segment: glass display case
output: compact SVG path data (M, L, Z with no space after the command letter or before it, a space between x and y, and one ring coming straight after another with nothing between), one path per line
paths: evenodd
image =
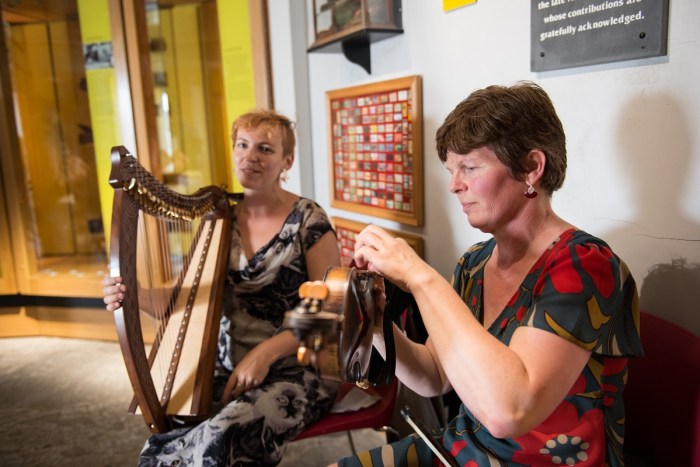
M309 52L343 52L349 60L362 66L369 72L369 47L371 43L403 33L401 15L401 0L313 0L314 42L309 48Z

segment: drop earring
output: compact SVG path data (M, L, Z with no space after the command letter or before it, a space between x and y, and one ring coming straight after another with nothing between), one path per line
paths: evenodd
M285 182L285 184L288 180L288 168L287 170L286 168L282 170L279 177L280 181Z
M525 197L529 199L535 198L537 196L537 192L531 184L527 183L528 188L524 194Z

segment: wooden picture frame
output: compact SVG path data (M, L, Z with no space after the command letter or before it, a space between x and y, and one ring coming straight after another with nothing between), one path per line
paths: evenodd
M422 101L421 76L415 75L406 77L350 87L327 92L328 133L331 206L337 208L391 220L407 225L418 226L423 225L423 180Z
M368 224L337 217L332 217L331 221L336 232L341 258L341 265L348 268L354 256L355 238ZM424 243L422 237L413 234L387 229L383 229L393 236L403 238L417 253L422 259L424 256Z

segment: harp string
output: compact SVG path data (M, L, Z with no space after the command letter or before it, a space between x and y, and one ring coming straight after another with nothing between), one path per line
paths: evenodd
M169 348L173 345L171 336L163 333L167 326L168 314L168 310L172 310L172 296L170 284L170 256L168 253L168 233L170 221L166 218L156 217L158 227L157 231L157 239L154 246L158 246L158 270L159 272L157 288L154 288L152 292L158 296L154 297L158 304L158 332L159 338L165 348ZM165 381L168 373L168 366L167 355L162 352L158 352L158 360L159 381ZM157 391L163 391L163 387L158 387ZM163 297L167 293L167 302ZM157 294L156 290L161 291Z
M171 396L164 387L172 389L179 365L173 363L173 354L179 353L181 362L189 356L180 352L187 337L186 326L181 327L183 316L183 303L190 294L193 285L184 277L188 269L194 267L195 242L198 238L202 222L201 218L174 218L166 216L144 215L144 221L140 226L143 230L138 237L144 241L141 247L144 259L143 264L144 274L142 295L146 300L144 306L152 316L150 326L154 344L159 350L154 353L151 365L151 372L159 397L166 396L160 403L164 404Z
M154 262L153 248L157 247L157 235L151 235L151 231L157 228L158 224L155 217L140 209L138 227L139 231L136 237L138 241L137 250L136 268L139 291L139 307L147 354L149 358L149 364L152 372L159 371L160 364L158 360L154 360L154 353L162 338L162 332L159 325L163 316L164 311L156 291L157 283L157 274ZM143 177L138 173L139 182L143 183ZM156 386L156 391L160 395L161 389Z
M167 251L162 251L162 258L168 258L168 281L169 289L174 292L170 294L169 310L174 310L176 302L183 292L180 282L180 276L184 273L183 269L186 261L184 257L183 250L184 246L187 245L187 233L190 222L181 219L175 220L168 220L167 239L163 244ZM178 345L177 339L183 338L187 337L171 331L169 335L169 349L175 349ZM164 365L171 365L171 360L169 359ZM182 341L178 344L182 345Z
M160 352L158 349L173 349L176 343L171 331L165 332L177 297L174 287L182 262L177 253L181 249L172 239L177 239L182 227L178 225L186 222L144 211L140 211L138 242L137 275L139 282L139 299L145 342L149 343L146 350L149 356L152 378L155 384L157 393L160 398L164 393L164 386L170 370L170 352ZM141 177L139 172L138 177L145 186L147 181L146 177Z

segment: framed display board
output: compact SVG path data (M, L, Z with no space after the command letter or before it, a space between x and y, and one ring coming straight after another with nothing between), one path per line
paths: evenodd
M354 256L355 238L368 224L363 223L332 216L331 220L335 228L339 246L341 258L341 265L344 267L349 267L350 263ZM423 240L420 236L388 229L383 229L393 236L403 238L418 254L422 259L424 254Z
M338 208L396 221L407 225L420 226L423 222L423 182L421 76L410 76L375 83L328 91L327 96L329 154L331 207Z

